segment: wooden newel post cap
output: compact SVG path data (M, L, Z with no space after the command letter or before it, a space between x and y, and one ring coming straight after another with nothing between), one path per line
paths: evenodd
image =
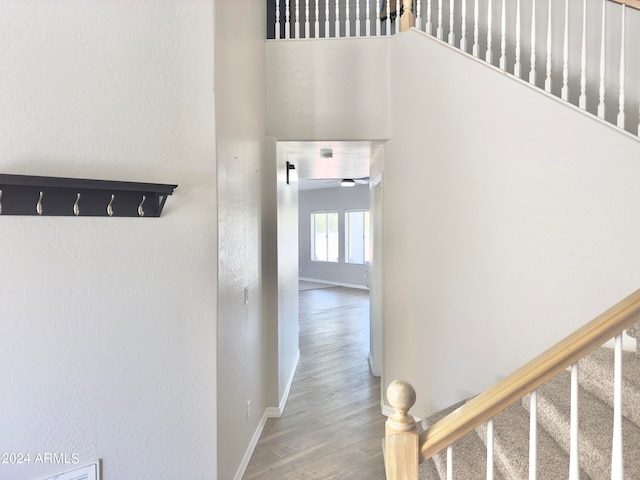
M403 380L395 380L388 385L387 392L387 400L396 413L390 416L387 422L392 427L397 430L409 430L415 427L415 421L412 416L408 415L408 411L412 408L416 401L416 393L411 384Z

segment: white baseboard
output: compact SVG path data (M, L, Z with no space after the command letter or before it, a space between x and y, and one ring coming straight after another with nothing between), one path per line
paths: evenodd
M358 289L369 290L368 285L352 284L340 282L334 282L325 280L308 278L304 277L299 277L299 280L312 282L317 283L330 285L339 286Z
M267 409L264 413L253 436L247 449L240 465L234 477L234 480L242 480L242 479L247 468L254 451L265 425L268 418Z
M373 376L378 377L382 376L381 375L380 372L375 370L374 368L374 364L371 352L369 352L368 358L369 362L370 370Z
M272 418L279 417L283 414L297 367L300 357L300 351L298 350L293 366L292 371L289 378L282 398L278 407L267 407L264 412L262 417L254 433L240 465L234 477L234 480L242 480L243 477L268 418Z

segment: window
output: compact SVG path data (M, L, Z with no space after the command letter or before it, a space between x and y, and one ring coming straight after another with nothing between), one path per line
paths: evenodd
M319 212L317 213L311 213L311 261L338 262L339 252L338 212Z
M345 215L345 259L346 263L359 264L369 264L371 259L370 236L370 215L369 211L348 211Z

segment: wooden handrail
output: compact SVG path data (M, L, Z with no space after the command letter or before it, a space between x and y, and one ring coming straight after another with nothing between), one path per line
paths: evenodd
M638 290L540 355L535 358L489 389L472 399L421 434L419 438L420 462L430 458L497 414L556 375L640 320L640 290Z
M640 10L640 0L609 0L615 2L613 3L623 4L636 9Z

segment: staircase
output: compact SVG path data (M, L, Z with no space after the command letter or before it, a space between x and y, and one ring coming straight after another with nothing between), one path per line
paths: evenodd
M598 480L612 478L610 473L613 415L613 349L600 348L579 361L579 422L580 478ZM569 477L570 373L565 370L537 390L538 448L537 479L565 479ZM494 479L515 480L529 478L529 450L530 394L494 417ZM640 358L631 352L623 352L623 393L624 479L640 479ZM468 480L483 478L487 469L486 424L482 424L453 446L453 479ZM447 452L444 450L419 465L419 478L424 480L447 479ZM422 421L421 429L425 430L458 408L462 404L456 404Z

